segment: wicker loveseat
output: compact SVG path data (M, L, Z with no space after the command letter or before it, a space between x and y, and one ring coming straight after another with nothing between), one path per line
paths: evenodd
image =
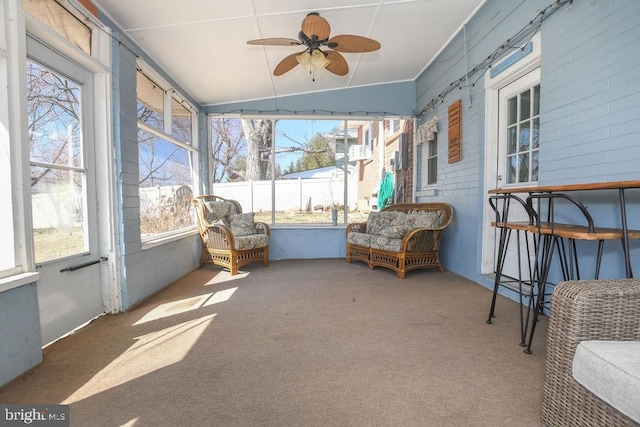
M608 279L604 280L582 280L562 282L556 286L552 294L547 346L546 371L542 409L542 425L563 427L580 426L640 426L639 364L640 358L640 279Z
M202 244L202 252L201 263L210 262L230 269L231 276L237 274L240 267L255 262L262 262L264 266L268 267L268 247L270 231L268 224L260 222L255 222L253 213L242 213L241 205L237 201L226 199L212 195L196 196L192 202L196 213L199 232Z
M352 260L364 261L372 270L376 265L394 270L399 278L404 278L407 271L418 269L437 269L443 271L439 256L440 245L443 231L451 222L453 217L453 209L451 205L444 203L407 203L388 206L378 212L372 211L369 215L367 222L348 224L346 230L346 262L350 264Z

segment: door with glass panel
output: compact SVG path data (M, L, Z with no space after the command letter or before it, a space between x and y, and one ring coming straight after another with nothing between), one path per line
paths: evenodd
M26 65L27 115L29 130L31 205L35 267L39 273L38 296L43 344L47 344L92 319L103 312L99 265L97 216L96 207L93 144L92 73L33 39L28 37L28 57Z
M539 159L540 99L540 69L538 68L499 90L498 149L498 169L497 174L498 180L497 187L524 186L536 185L538 179ZM518 263L517 240L514 232L507 249L503 274L512 277L518 277ZM528 220L525 210L511 203L508 221L523 221ZM528 276L524 233L520 233L522 278L526 280ZM527 194L517 194L522 200L526 200ZM529 256L534 257L532 248Z

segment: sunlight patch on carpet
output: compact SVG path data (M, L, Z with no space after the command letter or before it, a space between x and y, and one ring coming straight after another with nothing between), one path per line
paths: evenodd
M62 404L70 404L98 394L151 374L155 371L160 370L183 360L213 320L216 314L212 314L133 338L136 342L65 400Z
M187 312L218 303L228 301L238 288L236 287L223 290L217 292L200 295L195 297L187 298L158 305L157 307L147 313L132 325L137 326L152 321Z

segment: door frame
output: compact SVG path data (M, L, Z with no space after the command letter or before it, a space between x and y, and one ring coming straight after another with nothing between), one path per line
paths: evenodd
M43 43L52 50L91 72L93 76L93 114L87 119L93 121L93 148L95 158L101 160L95 162L95 183L96 193L93 199L97 209L98 243L96 255L103 260L99 265L99 276L103 309L107 313L116 313L122 311L122 280L120 276L121 240L118 227L120 215L117 202L117 185L113 136L112 87L111 65L112 45L110 29L89 15L82 15L83 22L92 28L92 52L91 56L81 51L37 19L27 13L23 13L24 20L20 27L24 31L20 38L18 68L23 74L26 67L27 49L26 42L27 34ZM24 270L36 273L31 236L33 232L33 224L31 218L31 191L20 191L22 211L30 214L24 216L23 231L25 238L22 257L25 261ZM21 150L20 182L30 182L30 154L28 150ZM26 93L21 88L20 101L21 109L26 107ZM22 146L26 144L26 120L21 125L24 138ZM24 88L24 78L21 74L18 79ZM22 117L26 118L25 113L21 113ZM71 13L78 12L70 9Z
M495 269L495 247L497 238L495 227L490 226L495 214L487 202L488 191L498 187L498 169L500 160L498 156L500 90L510 84L540 67L541 57L541 33L537 32L531 39L532 48L531 52L496 75L491 77L491 68L487 70L484 77L485 95L485 131L484 174L483 207L483 217L481 274L485 275L492 274ZM505 64L510 59L504 59Z

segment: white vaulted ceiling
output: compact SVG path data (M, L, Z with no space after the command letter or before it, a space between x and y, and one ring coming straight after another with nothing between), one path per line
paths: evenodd
M105 13L185 90L203 106L344 88L414 80L445 44L485 0L227 0L92 0ZM299 66L278 78L272 75L274 67L287 55L304 50L301 46L258 46L245 44L248 40L275 37L296 39L303 19L310 12L317 12L331 24L331 35L350 34L365 36L379 41L382 46L378 51L359 54L344 54L350 70L346 76L338 76L319 69L314 82L306 70Z

